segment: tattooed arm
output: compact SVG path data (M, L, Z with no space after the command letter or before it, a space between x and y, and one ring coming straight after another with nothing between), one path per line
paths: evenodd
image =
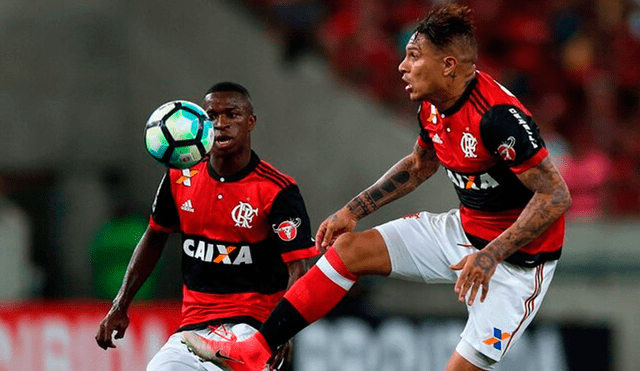
M437 171L439 164L434 150L425 150L416 143L412 153L402 159L386 172L378 181L355 197L345 206L353 215L358 220L372 213L380 207L409 193L430 177Z
M455 292L459 294L460 301L464 301L467 292L471 289L468 304L472 305L478 290L482 285L482 294L479 300L484 301L488 291L488 283L498 263L502 261L540 235L570 207L571 199L567 186L559 173L549 158L547 157L537 166L518 175L518 177L525 186L535 193L518 218L512 225L480 251L466 257L450 268L457 270L463 269L455 285Z
M316 245L324 251L340 234L354 229L358 220L372 213L382 206L409 193L435 173L440 165L433 149L424 149L416 142L412 153L402 159L386 172L378 181L355 197L342 208L324 221L320 226L316 235Z

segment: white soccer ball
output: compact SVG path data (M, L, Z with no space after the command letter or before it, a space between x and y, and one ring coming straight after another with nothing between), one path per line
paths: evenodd
M162 165L172 168L188 168L203 160L214 144L214 136L213 123L209 120L205 110L195 103L183 100L174 100L166 103L157 108L149 117L146 124L144 137L146 148L150 155Z

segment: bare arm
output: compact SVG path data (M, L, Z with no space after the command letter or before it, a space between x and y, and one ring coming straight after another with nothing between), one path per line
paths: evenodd
M292 261L286 264L288 269L289 274L289 278L287 288L288 289L301 277L305 274L308 268L308 264L306 259L301 259L303 260L298 260Z
M157 264L160 258L168 238L168 234L155 231L148 227L134 250L126 270L121 287L113 302L116 305L124 309L128 308L134 297L140 288L148 278Z
M143 284L148 278L157 264L160 258L169 234L155 231L148 227L136 247L130 260L124 276L123 282L109 312L101 322L96 338L98 345L104 349L111 348L115 348L112 339L112 332L116 331L115 339L118 339L123 337L129 323L127 311L135 295Z
M473 301L481 284L483 288L480 300L484 301L487 293L489 280L495 270L497 264L540 235L570 207L571 199L567 186L556 168L548 157L537 166L518 175L518 177L527 188L535 193L518 218L512 225L480 251L468 256L451 268L456 270L463 269L456 283L455 290L459 295L459 299L463 302L467 291L471 288L471 294L469 298L469 306Z
M345 206L353 215L358 220L372 213L380 207L409 193L435 173L439 167L439 163L434 150L425 150L416 143L412 153L402 159L391 168L377 181L371 186L356 196Z
M497 261L502 261L519 249L527 244L540 235L569 208L571 201L569 191L563 179L548 157L537 166L517 176L525 186L534 192L534 195L513 225L506 230L485 248Z
M316 244L322 250L326 249L340 234L353 230L358 220L372 213L384 205L409 193L435 173L440 164L433 149L424 149L416 142L412 153L402 159L386 172L378 181L349 201L346 205L324 221L320 226L316 235Z

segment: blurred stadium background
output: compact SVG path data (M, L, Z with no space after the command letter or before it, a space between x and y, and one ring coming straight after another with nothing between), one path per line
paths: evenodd
M145 152L142 139L144 123L150 111L173 98L200 101L202 93L214 82L231 79L249 87L259 119L253 143L260 156L297 178L315 227L411 149L416 137L415 103L408 101L396 69L411 28L435 0L191 0L179 1L34 0L27 2L0 0L0 105L2 109L0 163L0 370L140 370L177 324L181 289L179 239L172 239L161 262L132 309L132 327L115 351L103 352L92 338L120 283L128 258L147 221L150 205L163 171ZM532 111L573 194L565 250L552 287L528 335L509 354L498 370L640 370L640 245L640 109L640 0L469 0L476 13L481 50L478 68L489 72L523 100ZM328 318L302 332L297 339L294 370L442 370L457 338L466 313L448 285L430 286L389 279L364 278ZM458 204L443 171L417 191L362 221L360 229L419 210L444 211Z

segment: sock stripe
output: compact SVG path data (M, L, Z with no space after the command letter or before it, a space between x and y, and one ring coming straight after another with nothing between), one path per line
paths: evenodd
M326 255L322 257L317 261L316 266L321 270L324 275L334 283L342 288L347 291L352 287L355 281L345 277L338 272L328 261Z
M342 276L354 282L358 280L358 276L349 271L349 270L344 263L333 247L330 247L327 252L324 256L333 268Z

